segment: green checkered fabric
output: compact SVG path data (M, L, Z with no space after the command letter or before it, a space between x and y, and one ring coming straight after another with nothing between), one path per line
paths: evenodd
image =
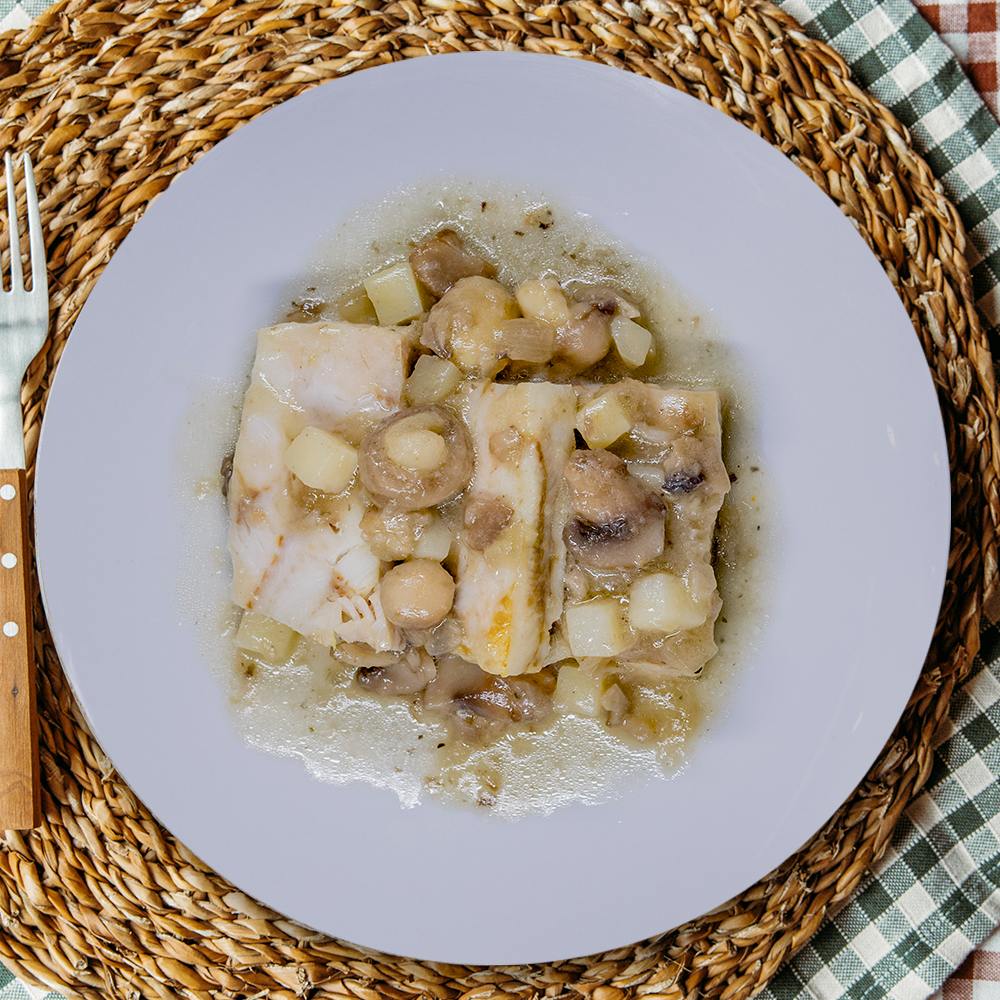
M27 26L33 18L50 6L51 0L0 0L0 32L11 30L20 30Z
M894 113L910 131L915 149L922 154L961 215L973 248L970 257L976 299L990 336L993 355L1000 356L1000 126L974 89L953 54L909 0L778 0L780 7L802 24L806 34L832 45L847 61L855 81Z
M851 899L779 973L759 996L763 1000L882 1000L925 1000L1000 923L1000 627L984 622L983 644L973 675L954 699L935 750L935 768L927 787L897 826L891 846ZM970 238L974 288L995 357L1000 357L1000 127L966 78L955 57L908 0L781 0L780 6L802 24L806 34L829 43L847 60L855 80L900 119L962 216Z
M935 768L927 787L897 826L892 844L853 897L778 974L759 996L763 1000L882 1000L925 1000L1000 923L1000 626L984 624L983 646L973 674L954 700L935 749ZM1000 358L1000 127L977 95L952 54L908 0L779 0L781 7L800 22L808 35L828 42L846 58L856 81L907 125L914 142L961 213L970 238L975 294L996 355ZM48 5L48 0L0 0L0 31L23 27ZM27 988L0 965L0 1000L57 1000L58 994Z
M921 1000L934 992L974 947L986 939L1000 923L1000 672L1000 626L984 623L983 646L971 677L953 699L948 718L936 740L934 770L926 788L899 823L886 855L869 873L848 905L825 923L803 950L784 966L759 997L768 1000L804 1000L834 998Z
M64 1000L59 994L30 987L19 980L7 969L0 964L0 1000Z

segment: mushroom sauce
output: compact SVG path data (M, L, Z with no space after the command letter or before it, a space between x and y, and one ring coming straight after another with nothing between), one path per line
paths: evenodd
M761 500L768 485L753 437L753 404L745 380L697 310L649 264L575 214L524 192L456 181L432 191L409 191L370 207L339 229L291 298L283 321L260 332L249 386L207 389L183 435L184 475L200 484L183 502L193 531L181 597L247 740L263 750L298 757L322 781L363 780L394 791L405 806L427 797L485 807L505 818L608 798L629 779L675 774L718 713L763 621L761 551L774 548ZM224 503L229 509L228 554L217 534ZM220 429L214 442L197 431L208 423Z

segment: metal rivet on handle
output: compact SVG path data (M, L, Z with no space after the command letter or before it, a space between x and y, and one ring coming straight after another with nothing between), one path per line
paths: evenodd
M13 485L9 484L4 484L0 489L0 498L6 500L10 500L14 498L16 494L16 491Z
M3 626L3 632L5 636L10 637L16 636L19 630L17 624L12 621L8 621Z
M17 564L17 558L12 552L8 552L0 556L0 565L8 569L14 568Z

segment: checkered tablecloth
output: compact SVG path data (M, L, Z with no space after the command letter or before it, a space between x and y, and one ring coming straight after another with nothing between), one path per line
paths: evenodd
M998 106L998 57L1000 53L1000 35L998 31L998 4L993 0L969 3L964 0L932 0L932 2L919 2L917 6L921 13L942 39L956 54L978 92L992 112L997 116Z
M927 787L901 820L886 855L870 872L851 901L824 924L809 944L786 965L759 996L763 1000L883 1000L923 1000L940 989L938 1000L1000 1000L1000 812L1000 617L999 601L984 620L982 649L971 677L953 700L949 720L937 737L935 768ZM828 42L845 57L857 82L898 116L961 213L970 237L975 292L996 357L1000 359L1000 127L997 122L998 0L930 0L915 7L907 0L780 0L780 5L801 23L806 33ZM46 0L0 0L0 31L24 27L49 4ZM0 966L0 1000L55 1000L56 995L26 987ZM635 0L642 8L656 0Z
M998 930L964 961L957 971L947 980L935 1000L1000 1000L1000 930Z
M783 968L760 997L769 1000L803 1000L819 998L922 1000L937 989L1000 924L1000 631L1000 603L994 602L988 610L989 624L984 623L982 648L971 677L953 699L948 720L936 738L935 765L927 787L900 821L885 856L871 870L848 905L823 925L808 945ZM959 1000L958 993L945 992L946 1000ZM947 991L960 988L949 980Z

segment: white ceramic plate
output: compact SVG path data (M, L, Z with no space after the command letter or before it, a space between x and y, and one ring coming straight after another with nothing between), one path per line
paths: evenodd
M97 736L124 778L172 833L243 890L308 925L365 945L427 959L490 964L547 961L625 945L693 918L741 891L801 846L848 796L889 737L919 673L939 607L950 539L948 460L934 389L910 323L881 269L850 224L798 169L749 131L696 100L627 73L556 57L503 53L414 60L369 71L311 90L244 127L182 175L133 230L90 297L62 357L48 407L37 471L37 539L47 608L62 661ZM248 343L321 238L358 204L441 173L497 178L553 193L650 257L713 313L759 382L761 440L782 504L782 558L775 577L769 628L728 714L677 779L633 787L602 807L574 806L511 823L429 804L403 811L392 794L363 785L331 786L312 781L298 762L260 754L243 744L228 721L222 697L174 603L184 531L177 518L171 456L194 391L208 377L231 378L248 356ZM461 127L434 131L450 118Z

